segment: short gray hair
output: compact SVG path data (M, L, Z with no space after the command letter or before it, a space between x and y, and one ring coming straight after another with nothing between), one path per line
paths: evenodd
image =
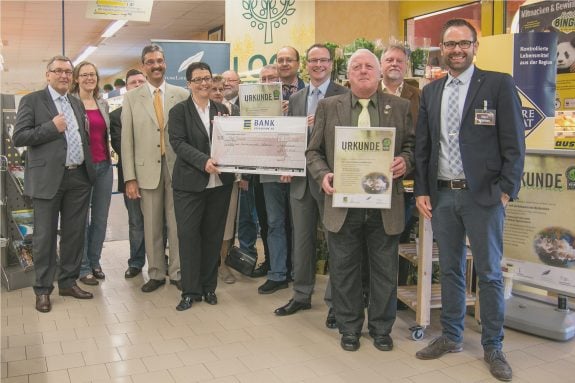
M53 56L48 62L47 66L47 70L49 70L51 69L51 65L56 61L64 61L70 63L70 64L73 70L74 66L71 60L66 56L60 55L55 55L57 56Z
M375 54L368 49L364 48L360 48L353 53L349 59L347 65L347 73L349 74L350 69L354 60L361 54L367 54L372 57L378 72L381 78L381 71L380 62Z
M401 44L393 44L386 48L385 48L383 52L382 51L381 59L383 59L384 55L389 51L394 50L398 50L402 52L407 57L405 58L409 58L408 56L408 52L405 46Z

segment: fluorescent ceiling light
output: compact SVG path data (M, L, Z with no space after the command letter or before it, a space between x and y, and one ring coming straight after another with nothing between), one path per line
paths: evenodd
M127 23L127 20L118 20L109 25L109 26L104 32L101 36L103 38L107 38L111 37L120 29Z
M83 61L93 53L98 47L96 46L88 46L76 59L73 63L73 66L75 66L79 63Z

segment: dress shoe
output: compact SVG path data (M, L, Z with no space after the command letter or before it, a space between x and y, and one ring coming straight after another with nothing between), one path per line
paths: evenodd
M141 269L134 267L129 266L124 275L126 279L127 278L132 278L136 276L141 273Z
M269 270L269 264L263 262L252 272L251 277L254 278L258 278L266 276Z
M208 292L204 294L204 301L209 304L212 305L216 305L217 303L217 297L215 293L216 292Z
M359 349L360 345L359 336L358 336L354 334L343 334L340 342L342 349L346 350L347 351L356 351Z
M170 280L170 284L176 286L179 291L183 291L182 290L181 280Z
M493 376L497 379L501 381L512 381L512 369L506 359L505 354L500 350L494 349L492 350L484 350L484 359L489 365L490 371Z
M291 299L287 304L275 310L274 313L278 316L285 316L294 314L299 311L302 310L307 310L311 308L311 304L310 303L300 302L293 299Z
M88 274L78 279L85 284L91 286L95 286L99 284L98 280L96 279L94 275L90 274Z
M378 350L383 351L391 351L393 348L393 342L392 338L388 335L377 335L373 337L374 341L374 345Z
M189 296L184 296L176 307L176 310L179 311L183 311L188 309L192 307L192 305L195 300L193 297Z
M150 292L154 291L165 284L165 279L161 280L151 279L149 281L144 284L141 288L142 291L148 293L146 292Z
M334 310L332 309L334 308L330 308L325 322L325 326L330 329L333 329L337 328L337 324Z
M105 279L105 275L102 270L101 268L95 268L91 270L93 275L96 279Z
M463 346L462 342L456 342L450 339L446 335L441 335L430 342L428 346L416 352L416 358L425 360L436 359L447 353L455 353L463 351Z
M41 294L36 296L36 309L40 312L46 313L50 311L51 309L51 304L50 299L48 294Z
M284 280L285 281L277 281L267 280L265 283L258 288L258 293L261 294L271 294L277 291L278 290L288 288L288 282Z
M69 296L73 297L77 299L92 299L93 297L92 293L83 290L79 287L76 285L71 286L73 287L67 288L59 288L59 295L62 296Z

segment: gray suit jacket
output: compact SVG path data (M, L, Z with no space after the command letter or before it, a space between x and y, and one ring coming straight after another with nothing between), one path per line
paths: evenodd
M307 116L307 100L309 92L309 86L304 87L306 88L300 90L291 96L289 101L288 116ZM290 195L292 198L301 199L304 195L308 184L307 177L293 177L290 186ZM325 98L337 95L348 93L349 89L331 81L330 81L324 97ZM320 190L314 190L312 195L317 196Z
M139 187L143 189L157 189L160 180L161 168L160 132L154 109L152 95L147 84L129 91L124 96L121 119L122 130L121 135L121 152L124 181L137 180ZM170 144L168 129L169 110L176 104L189 98L189 92L184 89L166 83L164 99L164 129L165 155L171 178L176 156Z
M24 193L33 198L50 199L54 197L60 186L64 175L67 151L67 143L65 134L59 132L51 119L58 115L58 110L47 87L45 89L31 93L23 97L19 105L15 130L12 138L15 146L28 146L25 169ZM82 141L86 169L91 183L95 177L91 157L86 119L84 108L81 102L75 98L68 96L69 100L77 120Z
M315 116L315 124L312 133L310 143L306 152L307 165L311 175L320 186L325 175L334 171L334 162L335 126L351 126L351 116L352 94L349 93L320 100ZM378 101L380 126L396 127L395 150L394 155L403 157L407 166L406 174L410 172L414 165L413 152L414 139L409 101L385 93L378 89ZM400 234L404 228L404 203L402 177L393 181L391 209L381 209L382 220L386 233L390 235ZM330 232L338 232L344 223L348 208L332 208L332 197L326 194L324 202L324 225ZM386 106L391 107L391 113L385 113Z

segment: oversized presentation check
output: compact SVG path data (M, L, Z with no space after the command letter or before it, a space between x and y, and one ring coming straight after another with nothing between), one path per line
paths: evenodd
M306 165L305 152L307 145L307 117L248 117L224 116L214 118L212 140L211 157L217 164L218 169L223 172L280 175L305 176L306 172Z

